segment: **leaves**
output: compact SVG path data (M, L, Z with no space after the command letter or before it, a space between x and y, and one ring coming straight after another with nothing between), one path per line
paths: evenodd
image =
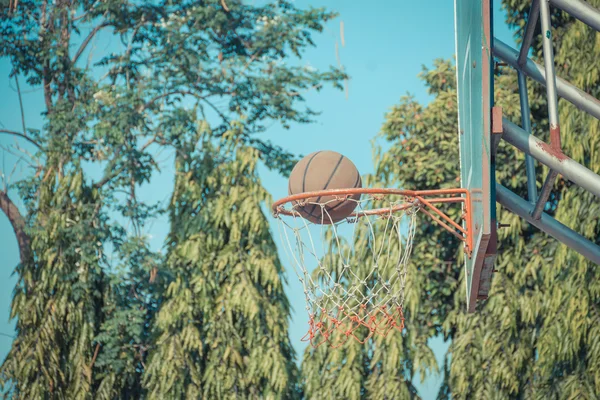
M269 201L254 171L259 160L268 167L288 174L294 155L259 136L272 121L284 125L311 122L317 114L305 104L304 94L328 84L338 88L346 76L339 68L322 71L293 66L313 42L311 38L334 14L322 9L303 10L284 0L258 5L229 0L225 8L220 0L199 3L162 1L150 3L124 0L59 2L21 1L14 10L0 9L0 56L10 58L13 75L20 74L45 94L44 127L40 132L29 130L40 147L37 175L18 184L26 208L35 260L16 269L20 280L13 299L12 315L18 318L18 337L2 369L3 384L12 386L15 398L95 398L136 398L173 392L181 397L226 396L233 384L250 396L260 392L267 397L295 397L297 379L287 332L289 306L281 285L281 269L260 204ZM167 211L138 197L138 190L161 171L159 153L175 154L178 165L174 201L183 196L193 203L168 205L174 225L166 259L150 250L146 233L150 219ZM97 55L92 44L100 32L113 39L112 53ZM225 358L222 350L233 334L240 336ZM147 364L150 351L163 355L166 361ZM234 303L227 314L221 312L221 303ZM206 312L214 329L202 324ZM94 169L104 170L103 176L94 180ZM182 328L170 337L159 333ZM208 342L218 344L212 352L206 348ZM196 310L198 297L207 302ZM209 379L212 373L223 381Z
M13 398L41 398L49 394L59 398L84 398L91 389L90 371L93 354L92 346L98 321L96 311L101 305L102 272L96 267L103 259L101 248L95 244L103 241L105 236L103 216L96 211L99 199L82 184L81 170L75 170L73 175L67 177L49 173L47 181L36 183L43 188L36 208L28 208L31 219L28 228L32 239L32 249L37 258L18 267L19 280L15 289L12 312L12 316L18 316L17 329L18 335L1 369L3 385L11 386ZM100 229L89 229L94 226Z
M282 271L261 205L270 202L270 198L261 186L256 174L258 152L237 142L240 132L227 132L221 140L215 141L210 134L203 135L195 153L177 158L178 177L170 208L171 228L167 266L175 279L170 283L157 318L155 347L152 352L145 379L145 385L151 398L199 393L208 398L252 397L279 398L294 397L296 378L293 350L287 336L289 304L283 292Z

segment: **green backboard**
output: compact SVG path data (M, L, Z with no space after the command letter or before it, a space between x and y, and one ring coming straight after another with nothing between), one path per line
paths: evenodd
M491 63L491 0L455 0L456 67L457 73L458 112L461 180L461 186L471 192L471 203L473 239L473 248L470 256L465 256L465 263L467 302L469 312L474 312L477 299L486 298L489 290L496 250L495 194L493 159L491 151L491 115L493 86Z

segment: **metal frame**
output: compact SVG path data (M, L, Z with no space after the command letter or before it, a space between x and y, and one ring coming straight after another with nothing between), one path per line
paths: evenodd
M519 71L518 74L518 82L521 111L521 121L523 128L527 134L531 135L530 109L528 99L526 75ZM528 199L530 203L535 204L537 197L537 193L534 158L530 155L526 153L526 171L527 177Z
M600 11L580 0L533 0L531 5L522 45L519 51L513 49L498 39L494 39L493 55L517 70L522 117L522 128L503 118L502 122L503 132L502 138L526 154L528 201L524 200L500 184L496 184L497 202L581 254L593 262L600 264L600 247L543 212L557 176L560 175L596 196L600 197L600 176L570 158L563 153L561 146L560 125L558 115L558 95L582 110L600 120L600 101L561 78L556 76L554 65L550 4L561 9L597 31L600 31ZM546 86L549 121L550 143L546 143L534 137L531 133L530 111L527 94L526 76ZM533 39L538 17L541 24L544 67L539 66L527 57ZM549 171L538 196L537 191L534 164L534 159L548 167Z
M495 37L493 51L493 55L518 71L541 84L546 86L546 75L543 67L529 59L526 59L525 63L521 69L518 65L518 60L519 52L506 44L499 39ZM600 101L592 96L576 87L558 76L556 80L558 96L569 102L581 110L593 116L600 120Z
M600 32L600 11L583 1L573 0L550 0L551 3L587 25Z
M347 218L357 218L376 215L382 216L419 205L419 210L431 218L464 243L466 255L472 257L473 245L473 236L471 208L471 199L469 191L463 188L430 190L411 190L376 188L352 188L348 189L331 189L293 194L276 201L272 206L272 212L275 217L282 215L301 218L301 214L293 209L294 206L309 204L311 199L317 199L333 195L336 201L345 200L350 196L358 194L367 194L376 199L380 196L391 195L405 196L408 200L396 206L353 212ZM463 203L463 211L464 227L459 224L434 205L442 203ZM291 208L285 208L285 204L291 204Z
M499 184L496 185L497 201L510 211L516 214L541 230L558 240L596 264L600 264L600 247L583 236L559 222L547 214L542 213L541 218L536 220L532 217L533 209L532 205L513 192Z
M514 146L532 157L552 170L557 172L570 181L599 197L600 197L600 176L565 155L561 152L555 151L552 147L519 127L507 119L503 119L503 139Z

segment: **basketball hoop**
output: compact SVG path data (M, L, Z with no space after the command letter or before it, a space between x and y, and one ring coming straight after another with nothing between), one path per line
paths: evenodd
M291 195L273 203L272 210L279 223L281 236L286 252L303 288L309 320L309 330L303 339L315 347L326 343L333 347L338 347L351 339L364 343L373 336L387 336L390 332L404 330L404 306L408 267L419 215L425 214L464 243L464 250L470 258L472 250L470 203L469 192L465 189L448 189L423 191L365 188L333 189ZM327 203L351 202L357 202L355 211L342 221L336 222L329 218ZM444 204L461 204L462 226L439 208ZM321 221L316 223L304 218L296 209L306 209L306 205L320 207ZM316 202L320 198L328 198L328 202Z

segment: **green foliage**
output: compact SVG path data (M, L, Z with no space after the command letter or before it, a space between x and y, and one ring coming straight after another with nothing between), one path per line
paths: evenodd
M99 351L95 366L96 376L99 382L95 398L101 399L130 398L141 398L144 392L141 382L149 349L152 345L150 330L159 306L164 278L157 272L161 269L162 258L160 254L150 251L144 237L136 236L126 236L124 232L115 232L115 253L122 262L108 277L109 285L105 292L104 307L102 311L104 321L100 328L100 332L95 339ZM113 229L119 231L120 226Z
M102 250L104 218L99 212L101 204L98 192L85 187L82 181L83 175L80 168L69 168L67 176L53 171L54 167L49 168L43 180L34 180L36 201L35 208L29 203L31 223L29 231L32 238L31 247L36 259L18 266L17 271L19 278L14 294L11 317L17 317L17 337L0 371L3 385L10 387L12 398L26 399L47 397L77 399L86 398L94 383L92 377L92 355L90 351L99 323L97 310L102 307L103 276L99 264L104 255Z
M296 398L296 370L293 350L287 337L289 306L282 287L282 268L261 205L270 204L271 198L262 187L256 173L258 151L244 145L240 125L235 124L238 130L226 132L219 141L211 134L203 134L197 142L186 143L177 156L177 180L170 207L171 231L168 241L167 268L173 278L166 291L164 301L156 320L157 335L145 378L145 385L151 399L168 398Z
M310 36L336 15L321 9L302 10L283 0L257 6L236 0L195 2L137 2L124 0L57 2L20 1L14 10L0 9L0 56L10 58L13 75L25 76L28 84L43 88L47 124L41 132L25 128L30 140L40 146L35 160L40 165L31 179L21 182L34 258L18 267L19 281L12 306L19 334L1 370L4 384L19 398L132 398L146 395L141 383L150 350L158 354L165 349L151 334L164 295L173 304L183 256L170 246L166 268L160 256L149 249L144 230L149 220L162 210L137 198L138 186L149 183L159 169L156 153L175 149L180 166L212 156L195 154L198 120L211 122L213 142L202 139L209 149L221 152L217 172L240 195L226 199L223 187L201 180L199 190L207 199L222 198L232 209L207 216L206 224L225 229L227 237L215 230L206 239L213 253L203 253L198 263L223 268L233 275L221 291L216 288L218 280L206 282L204 300L209 306L210 321L217 328L190 328L180 333L190 347L198 337L215 347L201 349L207 360L169 375L173 382L184 384L186 393L198 386L211 397L224 392L234 383L243 393L262 393L267 397L294 397L296 377L287 336L288 305L281 288L280 268L264 217L256 213L267 198L255 177L254 164L259 161L285 174L292 168L294 155L259 137L270 121L279 121L286 129L292 123L310 123L317 113L305 105L305 93L330 84L338 88L345 75L338 69L323 71L293 65L313 43ZM122 43L98 61L92 43L100 33L111 35ZM224 317L217 316L218 302L243 300ZM104 176L95 182L85 173L90 165L104 168ZM189 368L198 368L204 375L192 384L184 380ZM197 226L194 235L173 230L173 235L189 244L195 234L206 234ZM154 378L164 385L153 369L147 384L154 389ZM224 342L235 330L240 337L229 344ZM169 309L159 319L159 331L171 325L162 325ZM207 278L188 274L192 282ZM231 364L216 365L219 357ZM247 253L232 251L237 244ZM227 386L218 386L221 375ZM209 278L226 279L220 273ZM173 212L178 221L186 218ZM237 178L244 184L236 189Z

